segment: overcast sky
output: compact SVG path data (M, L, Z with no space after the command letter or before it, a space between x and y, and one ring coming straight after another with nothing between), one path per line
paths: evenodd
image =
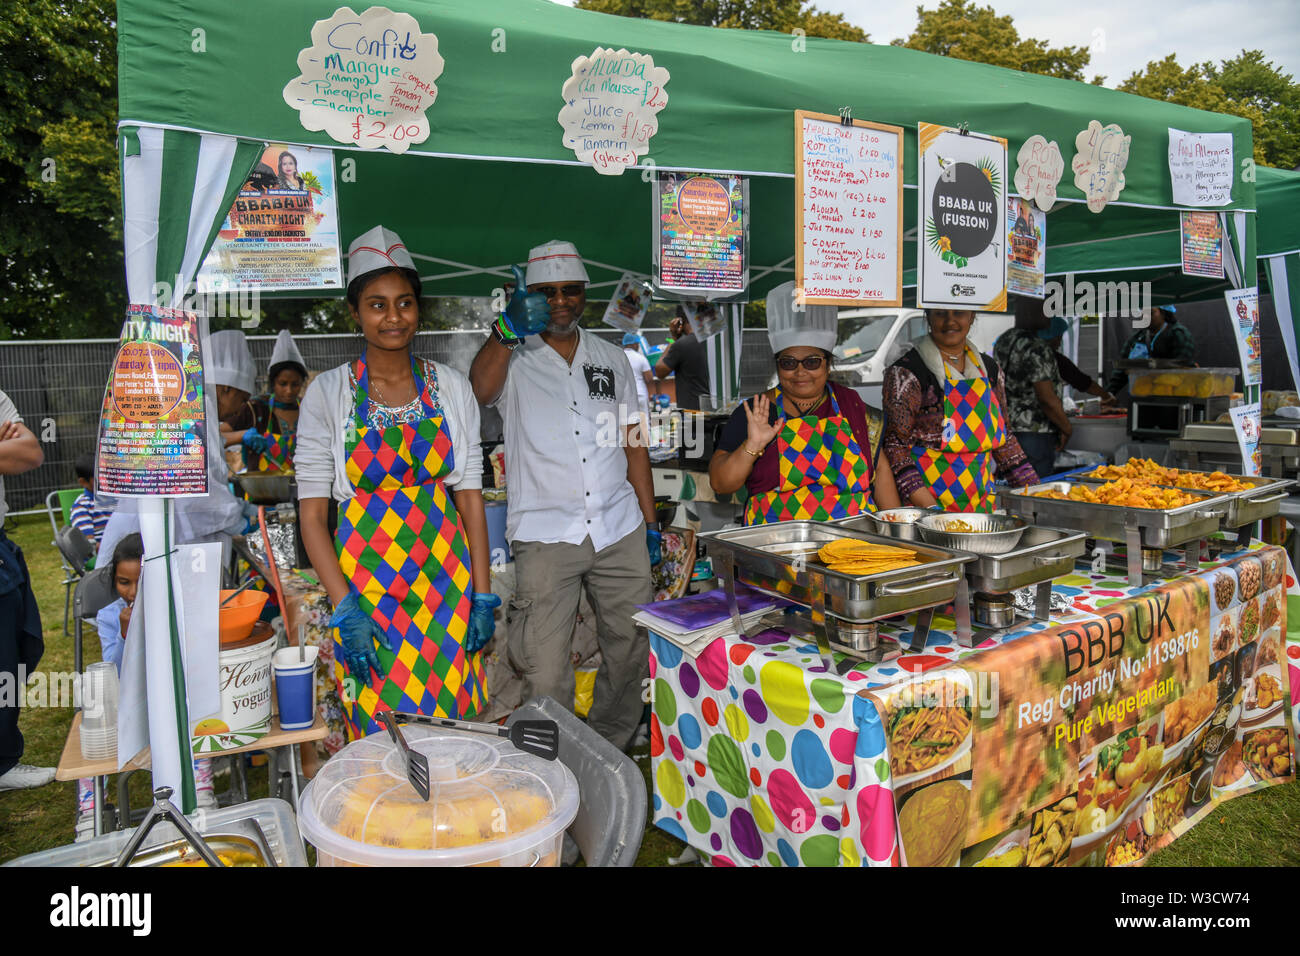
M1106 77L1106 86L1115 86L1148 63L1175 52L1181 65L1230 58L1244 49L1263 49L1265 56L1294 77L1300 77L1300 0L1112 0L1091 0L1085 3L1044 3L1040 0L977 0L980 6L991 5L1001 15L1011 15L1021 35L1047 40L1052 46L1081 45L1093 48L1085 79L1099 73ZM877 44L908 36L916 25L916 2L869 0L813 0L818 9L845 14L846 19L866 30ZM938 6L938 0L921 0L930 10Z

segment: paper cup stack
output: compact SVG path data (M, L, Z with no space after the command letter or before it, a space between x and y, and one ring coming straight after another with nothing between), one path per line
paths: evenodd
M90 760L99 760L115 758L117 750L117 720L119 693L117 667L111 662L100 662L90 666L82 678L82 693L83 715L81 730L81 750L83 758Z

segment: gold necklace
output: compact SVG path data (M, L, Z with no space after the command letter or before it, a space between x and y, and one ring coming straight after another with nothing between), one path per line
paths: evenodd
M378 397L383 405L389 408L401 408L402 404L394 405L388 401L378 380L372 378L372 383L374 386Z

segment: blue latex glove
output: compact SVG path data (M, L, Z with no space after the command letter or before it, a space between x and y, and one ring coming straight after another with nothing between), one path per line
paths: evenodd
M243 434L241 440L242 445L251 452L260 455L265 453L269 447L269 443L265 435L259 432L254 428L249 428Z
M652 566L660 564L662 560L662 551L661 546L662 538L662 534L658 528L647 526L646 531L646 542L650 560Z
M472 602L465 648L467 654L477 653L493 638L495 623L492 611L503 603L498 595L490 593L473 593Z
M387 645L387 638L382 628L360 607L357 594L350 592L337 606L330 620L330 626L338 628L344 651L344 661L349 674L356 679L361 687L369 686L369 672L372 668L382 677L386 676L386 671L379 660L375 648L376 640Z
M550 323L550 308L547 299L539 293L528 293L524 280L524 274L518 265L512 265L515 285L513 292L503 315L503 319L507 327L518 339L544 331Z

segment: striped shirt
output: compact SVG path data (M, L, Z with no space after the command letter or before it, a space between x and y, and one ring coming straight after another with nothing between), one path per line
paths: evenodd
M84 534L92 545L97 546L112 511L99 508L90 490L83 490L74 502L70 510L70 523Z

